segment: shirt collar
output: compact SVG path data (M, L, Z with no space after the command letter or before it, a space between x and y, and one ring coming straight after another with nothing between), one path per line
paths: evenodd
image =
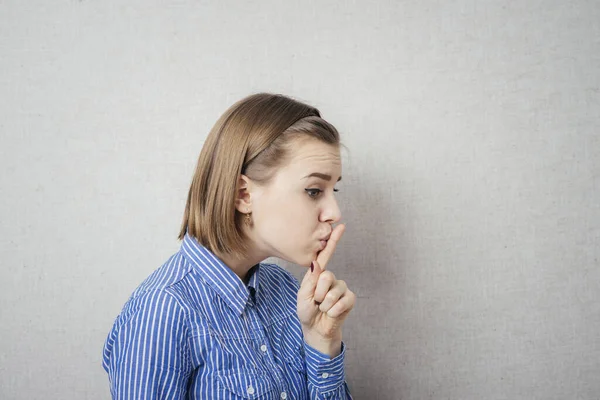
M184 255L194 266L199 271L206 282L238 315L241 315L248 301L251 292L250 287L256 294L258 287L259 263L249 270L250 278L247 286L228 266L210 251L203 246L194 238L187 233L182 242L181 251Z

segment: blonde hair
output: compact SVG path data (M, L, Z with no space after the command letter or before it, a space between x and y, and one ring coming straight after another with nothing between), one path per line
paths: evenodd
M220 117L211 130L202 148L189 191L179 238L183 239L186 233L195 238L198 242L217 255L226 254L241 258L245 255L247 248L246 239L242 229L242 216L235 208L239 175L243 174L261 184L267 184L273 176L276 170L286 161L295 140L303 138L313 138L332 145L340 145L339 134L335 127L320 117L320 110L285 96L277 94L259 93L247 97L234 104Z

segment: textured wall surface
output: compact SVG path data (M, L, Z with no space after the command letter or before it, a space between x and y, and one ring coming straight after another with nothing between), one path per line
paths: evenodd
M0 399L109 399L108 380L101 366L102 345L113 320L133 289L179 247L176 237L193 168L205 137L217 117L235 100L257 91L282 92L315 105L341 131L347 150L339 198L348 228L330 268L358 294L358 303L345 328L348 379L356 399L600 399L600 3L586 0L560 1L273 1L21 1L0 1L0 305ZM286 265L298 277L303 271L297 266Z

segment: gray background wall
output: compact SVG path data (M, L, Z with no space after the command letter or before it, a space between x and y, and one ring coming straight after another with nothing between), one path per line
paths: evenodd
M346 326L348 380L357 399L600 399L600 138L600 4L596 1L307 1L58 1L0 1L0 262L0 398L5 399L108 399L108 381L101 367L102 342L121 306L138 283L179 247L176 238L192 171L206 134L221 113L237 99L257 91L282 92L315 105L341 131L347 148L340 198L348 230L330 268L358 294L358 303ZM287 265L298 276L303 270Z

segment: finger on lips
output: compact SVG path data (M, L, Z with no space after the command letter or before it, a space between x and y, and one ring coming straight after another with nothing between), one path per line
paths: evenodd
M338 242L345 230L345 224L341 224L334 228L325 248L319 253L317 257L317 261L320 265L323 270L327 267L326 266L334 252Z
M324 313L333 318L341 316L350 311L354 304L354 294L347 287L346 283L341 280L336 280L335 276L332 272L325 269L326 266L334 252L338 242L345 230L345 225L341 224L334 228L332 232L325 248L317 255L317 259L311 263L311 268L305 275L300 288L299 297L307 300L312 298L315 304L319 306L319 310Z

